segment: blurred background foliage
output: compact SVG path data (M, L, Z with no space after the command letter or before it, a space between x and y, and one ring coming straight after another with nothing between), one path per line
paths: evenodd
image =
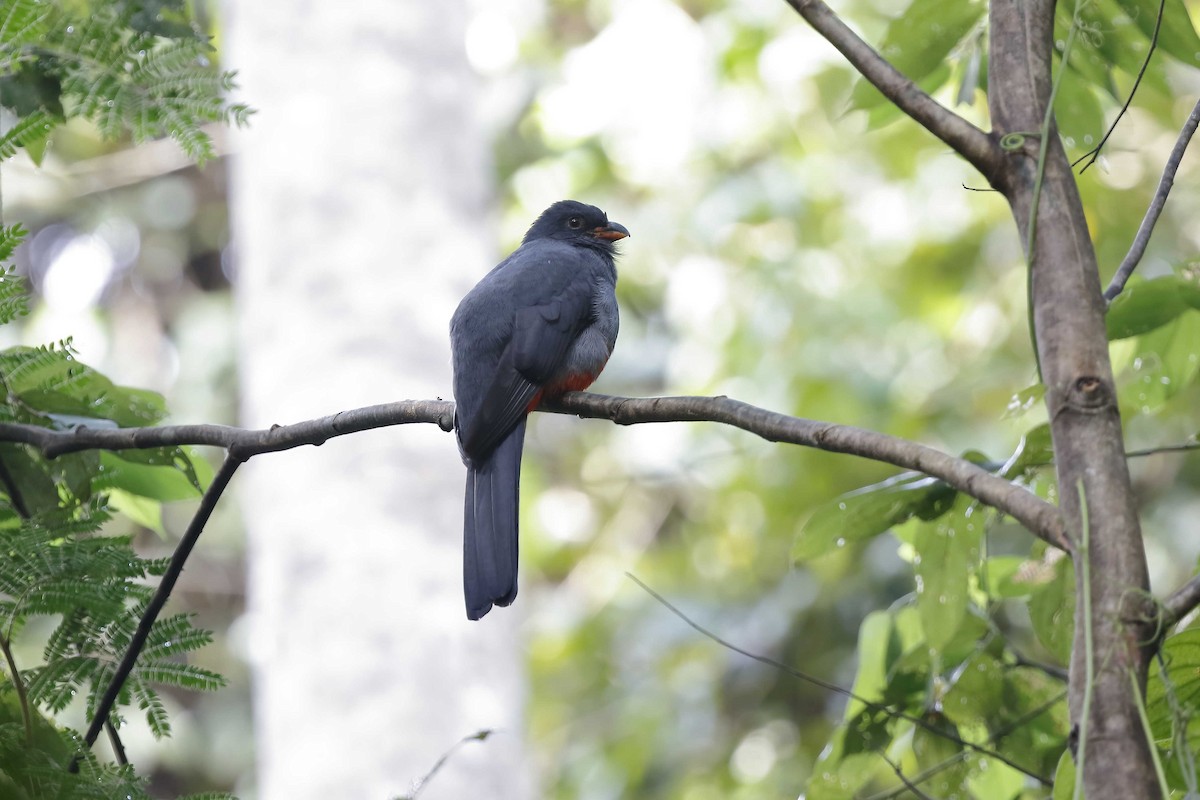
M1025 319L1025 268L1007 204L945 146L869 97L834 51L779 0L476 0L464 47L485 82L503 253L515 247L528 222L551 200L574 196L600 206L634 232L620 263L621 339L597 390L617 394L725 394L782 412L866 427L1003 462L1043 417ZM624 575L632 572L702 625L739 646L845 687L867 685L878 666L866 654L879 637L911 638L917 522L793 564L798 533L822 504L895 473L873 462L768 443L711 425L614 426L540 414L530 429L524 481L524 613L530 688L528 736L546 798L728 798L820 796L821 754L846 710L846 699L719 645L688 626ZM236 278L227 225L221 131L213 130L216 159L198 171L171 141L104 143L93 127L72 122L55 131L38 170L22 155L3 164L4 215L32 230L17 262L34 290L33 310L20 341L36 344L72 335L80 357L120 383L163 391L177 420L234 423L237 394L230 284ZM243 554L234 492L221 506L173 601L219 635L202 662L230 678L231 687L211 696L171 696L175 737L159 744L125 735L157 792L225 788L253 797L245 634L241 632ZM1200 91L1191 42L1175 25L1119 129L1079 182L1105 280L1124 256L1179 128ZM962 114L986 129L982 3L913 1L902 33L892 2L841 0L836 11ZM1193 440L1199 427L1196 311L1182 311L1164 326L1113 343L1130 450ZM1128 94L1147 44L1146 15L1157 2L1098 2L1064 79L1060 120L1072 158L1094 146ZM1051 635L1070 589L1029 605L1005 600L1004 569L1048 567L1047 583L1067 588L1061 562L1045 563L1027 533L989 517L977 536L992 568L968 588L999 629L1033 662L1063 664L1062 640ZM1197 559L1193 524L1200 510L1200 457L1178 452L1133 459L1154 588L1166 592L1191 574ZM1194 154L1185 161L1139 277L1194 275L1200 205ZM1064 729L1060 713L1027 735L1039 771L1053 770ZM1038 671L987 652L982 670L1022 670L1045 687L1020 702L1052 697L1060 684ZM910 769L938 756L939 743L918 731L901 759ZM1012 797L1021 781L991 789L975 764L971 787L983 797ZM198 24L219 38L218 4L196 0ZM885 763L855 767L883 787L898 785ZM141 551L166 554L168 544L142 530ZM191 508L168 508L167 527L181 527ZM939 677L928 665L913 673L929 684ZM914 705L930 705L920 684Z

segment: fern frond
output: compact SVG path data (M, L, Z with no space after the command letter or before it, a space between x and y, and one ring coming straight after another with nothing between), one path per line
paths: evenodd
M44 666L27 671L31 677L27 687L30 698L52 711L57 712L63 710L75 697L78 690L94 678L101 669L100 662L94 657L83 655L76 655L53 661Z
M16 154L19 149L46 138L49 134L60 122L45 110L38 110L20 119L7 131L0 138L0 160L6 160Z
M50 13L50 8L45 4L39 3L35 0L7 0L4 4L3 17L0 21L0 51L15 49L30 43L35 43L45 35L45 23Z
M68 350L52 345L45 345L36 347L20 346L10 348L0 353L0 370L3 374L10 393L18 393L34 389L48 389L65 376L70 377L71 361L73 357Z
M25 280L16 273L15 267L8 265L0 266L0 325L6 324L16 318L28 314L27 286ZM9 259L16 246L24 239L26 232L19 224L8 227L0 227L0 262Z
M192 33L178 36L154 36L144 32L129 33L129 15L116 6L94 8L84 30L74 37L60 37L50 49L63 66L61 86L68 114L94 119L103 135L112 139L128 129L135 142L168 135L175 139L189 156L201 163L215 154L211 140L202 129L204 123L246 118L247 109L228 107L222 96L233 88L233 75L215 70L208 57L212 46Z
M124 594L119 585L79 581L75 576L67 575L61 578L44 581L30 588L26 595L22 597L17 610L21 615L48 615L69 613L79 606L84 606L100 617L112 616L122 612L124 608Z
M147 663L154 663L201 649L212 642L212 632L204 629L193 627L188 615L179 615L163 622L170 623L165 627L157 623L153 628L140 658Z
M225 686L226 682L224 677L212 671L194 665L168 662L159 662L153 664L141 666L135 671L141 679L168 686L196 691L214 691Z
M93 642L98 636L98 628L94 619L88 616L84 608L77 608L63 616L60 623L51 634L43 650L43 660L48 663L67 658L79 649L91 649L76 647L77 642Z
M140 709L145 712L147 723L156 739L161 739L170 735L170 723L169 716L158 693L146 685L141 675L130 675L129 682L132 695L136 700Z
M211 139L200 127L199 121L209 118L207 111L198 105L191 108L181 107L182 103L175 104L163 103L159 110L161 118L160 126L153 126L150 130L161 129L169 133L189 157L201 165L216 154Z
M165 401L159 393L116 385L106 377L77 359L67 340L58 344L36 347L13 347L0 352L0 371L10 397L18 396L27 410L42 412L42 416L60 415L93 419L106 419L123 427L151 424L161 421L166 415ZM38 424L46 424L44 419L30 420Z
M20 223L9 226L0 227L0 261L9 259L18 245L27 237L28 232Z
M203 68L207 66L203 58L204 54L211 51L211 47L196 40L183 40L147 51L138 64L133 68L132 75L134 80L153 86L155 90L161 92L164 85L180 76L195 73L197 67ZM210 72L201 73L211 85L214 79Z
M232 121L240 128L248 125L250 116L257 112L247 104L237 103L229 106L226 111L226 116L224 121Z

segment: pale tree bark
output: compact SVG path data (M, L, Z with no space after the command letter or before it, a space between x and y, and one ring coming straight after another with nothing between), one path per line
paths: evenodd
M301 3L257 0L226 4L226 52L247 100L259 110L250 129L236 139L232 173L244 421L253 426L285 423L385 400L450 395L447 321L459 296L495 261L489 227L486 140L473 114L476 86L463 54L465 4L410 2ZM454 743L484 728L497 734L459 748L421 793L422 799L526 796L521 737L522 651L515 634L520 609L496 612L480 623L467 623L461 592L462 469L451 437L428 425L337 440L255 461L237 479L249 537L249 630L253 654L260 799L390 798L405 794Z
M1161 797L1149 744L1140 722L1137 686L1144 693L1149 658L1160 640L1159 617L1150 598L1144 548L1123 445L1122 430L1104 323L1105 301L1101 291L1095 254L1072 170L1054 126L1041 136L1052 94L1055 0L990 0L988 104L994 130L985 134L937 103L852 32L822 0L786 0L892 102L976 167L1008 199L1031 266L1032 311L1054 447L1062 521L1077 572L1076 630L1072 655L1070 693L1073 746L1087 749L1083 781L1089 800ZM1174 621L1200 594L1186 586L1165 603L1165 621ZM1035 226L1031 209L1038 207Z
M1084 785L1089 800L1161 796L1133 685L1145 687L1150 646L1156 639L1144 547L1124 451L1122 429L1104 322L1104 303L1094 252L1076 182L1055 127L1047 138L1036 227L1027 257L1032 266L1032 308L1054 447L1060 499L1065 528L1073 540L1077 581L1076 630L1071 662L1070 701L1073 734L1083 730L1085 701L1087 706ZM1007 155L1005 168L993 176L993 185L1007 196L1023 241L1028 241L1042 139L1028 134L1041 129L1051 95L1054 0L992 0L990 21L989 100L995 135L1022 134L1024 144ZM1085 616L1084 590L1089 591L1090 619ZM1090 625L1091 653L1085 646ZM1087 548L1082 547L1086 522Z

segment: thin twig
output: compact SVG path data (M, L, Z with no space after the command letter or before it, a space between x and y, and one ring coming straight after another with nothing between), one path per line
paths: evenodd
M1082 800L1087 776L1086 765L1089 726L1095 676L1095 651L1093 639L1092 597L1090 575L1090 554L1089 508L1082 477L1076 484L1082 517L1077 562L1081 571L1080 580L1081 618L1083 623L1084 657L1084 692L1078 727L1077 750L1075 754L1077 777L1073 794L1074 800Z
M858 72L903 112L949 146L991 180L1000 169L1004 161L1002 151L990 136L960 116L941 105L898 70L851 29L821 0L787 0L788 4L819 34L832 44Z
M117 764L124 766L129 763L125 749L118 732L116 728L109 719L106 719L104 724L105 730L110 742Z
M1186 121L1173 148L1165 166L1157 188L1128 253L1118 268L1104 294L1105 301L1110 302L1122 292L1127 282L1143 257L1151 236L1174 182L1174 178L1189 144L1200 123L1200 101L1198 101Z
M880 758L886 762L906 788L922 800L933 800L933 798L922 790L905 776L899 765L891 760L882 750L876 751Z
M1166 0L1160 0L1158 13L1149 48L1136 77L1135 81L1123 106L1097 145L1072 163L1073 168L1086 159L1090 159L1080 171L1081 174L1096 162L1101 150L1114 132L1117 126L1128 110L1136 94L1156 49L1165 10Z
M988 744L996 744L1006 736L1050 710L1066 698L1068 690L1064 690L1055 697L997 730L984 741ZM960 752L924 770L911 778L912 782L918 784L928 780L938 774L963 760L967 754L965 750ZM863 800L894 800L904 792L904 787L885 791L862 799Z
M13 686L16 692L23 719L26 743L31 743L33 735L33 711L29 701L26 686L17 666L11 644L11 640L6 637L0 636L0 647L9 670Z
M491 729L481 729L475 733L462 738L440 756L429 771L422 777L416 780L410 792L397 798L397 800L415 800L456 751L468 742L477 741L484 741L495 732Z
M1065 683L1069 681L1069 671L1061 667L1032 660L1015 651L1010 648L1010 652L1013 653L1015 666L1029 668L1040 672L1048 677Z
M621 424L680 421L709 421L734 426L765 439L854 455L925 473L1013 517L1035 535L1053 546L1070 551L1058 509L1024 488L992 474L972 462L908 440L855 427L805 419L774 412L725 397L679 397L631 398L572 392L555 401L543 401L542 410L608 420ZM254 455L322 443L334 437L392 425L431 422L451 431L455 405L448 401L415 401L409 400L357 409L294 424L255 431L220 425L190 425L135 428L78 428L60 431L28 424L0 423L0 440L29 444L48 457L90 449L122 450L191 444L223 447L244 460Z
M6 635L0 636L0 648L3 652L22 714L27 744L32 741L33 729L33 709L30 703L25 682L19 671L11 645L16 611L10 622ZM2 483L9 498L10 503L22 520L27 521L32 517L13 476L4 461L0 458L0 483Z
M224 491L243 460L233 455L228 455L204 495L197 510L175 550L157 589L144 611L128 647L96 707L94 716L84 737L87 748L92 747L109 716L125 682L132 671L159 614L169 598L189 556ZM80 754L71 759L71 770L76 771Z
M870 700L841 686L804 672L776 659L749 651L732 643L700 625L634 575L626 571L626 575L653 598L693 629L725 648L753 660L776 668L791 676L831 692L844 696L861 704L868 710L885 714L890 717L905 720L935 735L946 739L960 746L1001 762L1047 786L1052 786L1052 781L1012 761L998 752L961 738L928 722L924 719Z
M0 456L0 483L3 487L13 508L22 519L29 519L31 514L20 490L4 459Z
M1134 697L1146 744L1150 752L1153 761L1160 794L1163 800L1169 800L1170 792L1151 723L1147 714L1145 693L1135 670L1127 667L1126 671L1130 679L1131 689ZM1188 794L1194 797L1195 787L1194 781ZM1186 760L1194 761L1189 753Z
M1169 445L1165 445L1138 450L1126 451L1126 458L1145 457L1164 453L1177 452L1185 452L1200 449L1200 442L1190 442Z

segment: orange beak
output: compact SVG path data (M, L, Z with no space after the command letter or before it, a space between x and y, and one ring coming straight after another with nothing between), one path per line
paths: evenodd
M630 236L628 230L623 226L618 223L613 222L609 222L607 226L599 226L590 231L594 237L610 241L616 241Z

